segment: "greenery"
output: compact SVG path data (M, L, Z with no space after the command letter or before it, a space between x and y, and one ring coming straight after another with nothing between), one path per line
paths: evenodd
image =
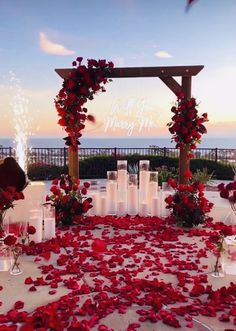
M175 179L177 180L178 176L176 168L173 167L169 168L166 166L163 165L160 167L155 168L156 171L158 171L158 183L161 187L163 182L168 182L166 181L170 178Z
M212 182L212 178L214 173L212 172L213 173L208 173L208 169L207 168L203 168L203 170L197 169L197 170L194 174L193 172L192 182L194 182L198 181L204 184L211 184Z
M131 174L138 174L139 170L139 168L138 163L134 164L128 164L128 172Z
M79 161L79 168L80 178L106 178L108 170L116 170L117 160L112 156L95 156ZM231 166L218 162L208 160L196 159L190 160L190 167L193 174L200 171L204 173L204 169L207 169L208 173L212 174L212 179L227 180L232 180L234 177L234 173ZM122 158L127 160L130 165L138 164L140 159L150 159L150 168L155 170L163 165L173 174L173 169L175 169L175 176L178 168L178 158L150 155L143 156L136 154ZM40 163L41 164L33 164L29 166L28 173L29 180L50 180L56 178L62 173L67 173L67 168L49 165Z
M52 180L60 176L61 173L66 173L68 172L68 168L67 167L63 167L50 165L39 163L41 164L32 164L28 166L28 172L27 174L29 179L33 181L36 180Z

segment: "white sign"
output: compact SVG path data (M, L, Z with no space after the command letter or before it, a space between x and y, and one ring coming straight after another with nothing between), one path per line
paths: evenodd
M105 132L114 131L125 131L127 136L131 136L135 133L140 133L145 130L149 131L152 128L156 127L155 123L153 119L153 111L151 106L147 102L146 98L131 98L124 100L118 99L113 102L110 112L108 116L105 120L104 129Z

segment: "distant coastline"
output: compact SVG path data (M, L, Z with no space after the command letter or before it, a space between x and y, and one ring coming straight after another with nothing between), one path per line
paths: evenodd
M175 147L175 143L171 143L171 138L160 138L156 137L152 138L140 138L131 137L127 138L81 138L81 148L140 148L147 148L153 145L160 147ZM236 149L236 137L218 138L207 138L207 137L202 140L202 143L197 146L200 148L223 148ZM40 148L58 148L65 147L64 140L61 138L30 138L28 145L29 147ZM0 144L3 147L14 147L13 138L0 138Z

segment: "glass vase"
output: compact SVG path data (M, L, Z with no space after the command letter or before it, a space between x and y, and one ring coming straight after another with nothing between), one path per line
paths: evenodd
M18 275L22 273L23 271L22 272L20 261L22 253L22 248L17 246L13 248L12 247L12 252L10 268L10 274L13 275Z
M0 272L3 271L8 271L10 267L10 251L9 246L5 245L3 241L0 241Z
M5 212L1 211L0 212L0 241L3 241L5 236L6 236L6 227L4 223L4 216Z
M216 261L215 262L212 266L212 270L211 275L212 276L216 278L219 278L224 277L223 267L222 263L222 259L221 255L220 255L216 257Z

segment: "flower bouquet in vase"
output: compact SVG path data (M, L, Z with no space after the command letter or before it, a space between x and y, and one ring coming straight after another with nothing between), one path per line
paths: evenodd
M4 238L4 242L6 252L8 255L10 263L5 271L9 270L11 275L18 275L22 273L23 272L20 261L21 260L22 250L23 245L21 244L25 244L27 239L27 243L29 243L29 236L35 233L37 231L36 230L33 226L27 225L26 232L18 237L14 234L9 234Z
M208 217L207 213L211 211L213 204L208 201L204 196L204 185L200 182L195 182L191 184L177 184L175 180L169 178L168 185L172 187L175 191L175 193L166 197L165 201L167 204L167 208L171 210L170 218L179 226L191 228L200 224L204 224Z
M15 187L8 186L4 190L0 188L0 240L4 238L5 234L4 222L4 218L8 209L14 207L13 202L17 200L24 199L24 196L22 192L17 192L15 188Z
M87 191L91 183L84 182L83 186L80 186L80 180L71 178L69 175L63 175L58 178L53 180L50 190L52 194L46 196L46 202L54 206L55 206L56 216L56 224L68 225L72 225L74 221L88 211L92 206L91 202L93 202L91 198L86 197Z
M218 189L220 193L220 197L224 199L228 200L228 201L235 216L234 218L236 222L236 180L227 184L222 183L218 185Z

